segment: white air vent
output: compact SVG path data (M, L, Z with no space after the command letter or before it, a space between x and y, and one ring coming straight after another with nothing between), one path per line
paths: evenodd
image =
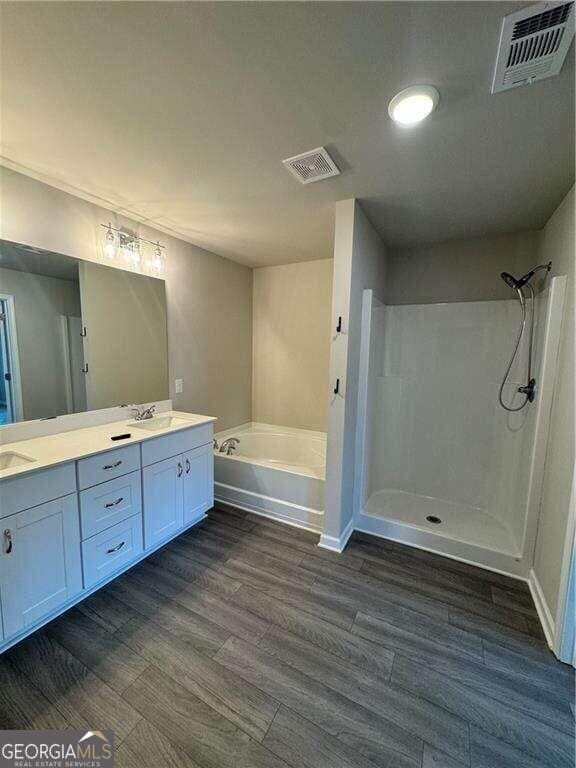
M558 74L564 61L574 35L574 2L543 2L524 8L505 17L502 24L498 53L491 92L495 93L537 81Z
M318 148L284 160L282 162L285 167L302 183L307 184L338 175L341 173L324 147Z

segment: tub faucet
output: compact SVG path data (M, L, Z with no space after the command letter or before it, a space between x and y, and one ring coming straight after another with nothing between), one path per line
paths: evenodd
M220 446L219 452L230 456L240 442L239 438L231 437L223 441Z

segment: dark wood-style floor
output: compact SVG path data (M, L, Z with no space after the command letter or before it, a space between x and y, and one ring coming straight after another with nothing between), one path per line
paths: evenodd
M367 536L356 535L341 556L317 548L315 535L235 511L213 510L206 521L0 657L0 728L111 728L115 733L119 768L376 768L471 768L572 768L574 761L573 674L570 668L557 662L544 643L530 595L523 584L446 559Z

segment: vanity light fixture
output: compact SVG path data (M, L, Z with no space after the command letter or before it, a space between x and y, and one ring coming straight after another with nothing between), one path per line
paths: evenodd
M390 117L397 123L403 126L408 127L415 125L425 119L436 107L439 101L439 95L438 91L435 87L428 85L417 85L408 87L395 95L389 103L388 110Z
M105 257L110 260L114 260L116 256L117 248L117 244L116 237L112 228L111 222L109 223L106 230L103 249Z
M165 247L159 241L155 242L139 236L129 231L117 228L108 223L100 225L105 229L103 251L106 258L113 261L118 255L130 269L139 269L143 260L145 271L161 277L165 271L166 262ZM142 249L153 246L153 252L148 256L145 251L143 258Z
M127 265L133 268L138 268L140 265L141 257L138 239L128 234L122 233L120 235L120 252Z
M153 254L146 261L146 267L149 272L160 275L164 274L165 268L165 256L162 251L162 247L159 242L157 242Z

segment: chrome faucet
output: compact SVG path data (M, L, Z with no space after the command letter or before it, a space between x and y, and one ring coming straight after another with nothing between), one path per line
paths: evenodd
M137 421L143 420L147 420L152 418L156 409L156 405L154 404L148 407L134 405L128 406L134 414L134 419Z
M220 445L219 452L230 456L240 442L239 438L231 437L223 441Z

